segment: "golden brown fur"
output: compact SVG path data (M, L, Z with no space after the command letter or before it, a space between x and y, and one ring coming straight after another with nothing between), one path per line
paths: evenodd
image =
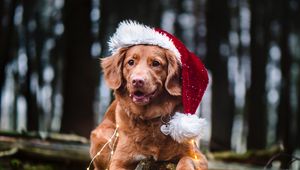
M203 170L207 169L207 162L205 158L193 143L188 142L184 143L178 143L169 136L164 135L159 131L162 124L161 117L167 118L176 111L181 111L182 107L181 98L180 73L180 67L175 59L174 54L169 51L156 46L144 45L138 45L127 48L121 49L117 54L103 59L101 65L104 72L105 79L109 87L115 91L115 99L107 111L103 120L99 126L91 132L91 144L90 153L92 158L96 154L112 135L117 123L119 126L119 137L113 157L109 162L110 149L107 146L103 151L100 156L96 158L94 164L95 168L100 170L108 168L112 170L125 170L133 169L141 159L150 158L161 161L179 161L176 170Z

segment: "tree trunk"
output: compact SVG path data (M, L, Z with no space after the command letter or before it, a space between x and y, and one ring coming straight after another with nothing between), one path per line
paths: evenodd
M292 65L291 58L288 43L290 28L289 1L281 0L278 6L281 6L281 10L278 12L281 12L281 23L282 31L280 36L281 58L281 64L280 62L282 77L280 92L280 99L278 109L278 117L277 132L277 136L278 140L283 142L283 147L284 145L285 152L291 155L294 149L294 145L292 141L291 116L292 115L291 110L291 105L290 101L291 95L291 63ZM282 161L281 168L289 168L290 163L291 159L285 156Z
M91 37L90 14L91 2L84 0L67 0L65 3L64 15L65 33L65 37L66 46L65 50L64 91L63 89L64 97L64 102L61 132L68 133L74 133L88 137L93 127L93 118L94 112L93 107L99 71L98 68L98 60L91 57L90 52Z
M33 41L34 37L33 33L29 31L27 26L29 25L30 19L31 19L35 18L33 17L36 11L35 9L37 4L36 0L28 0L23 2L24 8L23 21L24 19L24 31L25 39L26 51L28 58L28 68L25 83L24 95L25 95L27 103L27 130L30 131L38 131L39 129L39 121L38 123L39 117L37 103L36 94L31 92L30 86L31 80L32 77L35 71L37 71L37 56L33 56L32 49L30 41Z
M297 124L297 140L295 141L298 141L297 147L300 148L300 141L299 143L300 139L300 79L298 76L298 83L297 81L298 87L297 85L298 89L298 96L297 94L298 98L298 102L297 119L298 117ZM298 74L299 76L299 71Z
M267 62L268 54L268 31L269 22L266 14L268 10L265 3L259 0L250 1L251 17L251 29L250 27L251 39L250 49L251 57L251 83L249 91L247 91L247 115L248 125L247 148L250 149L264 149L266 145L267 123L266 98L266 88L265 90L266 72L265 67Z
M2 93L1 95L2 91L2 87L4 83L4 74L5 76L4 70L4 66L5 66L4 62L1 56L0 60L0 70L1 68L0 73L0 117L1 119L1 114L2 110L1 107ZM3 36L3 26L1 23L0 30L0 57L1 55L2 57L2 53L1 48L3 48L3 41L1 37ZM4 1L1 1L0 4L0 21L4 20L3 19L4 11L3 13L4 7Z
M231 135L233 122L234 108L234 103L232 91L230 91L228 76L227 62L228 54L220 49L222 49L228 45L229 17L229 12L228 1L223 1L211 0L207 2L207 58L208 68L211 70L212 74L212 128L210 144L210 148L212 151L221 150L231 150Z
M300 141L299 143L300 139L300 79L298 76L297 89L298 93L297 97L298 96L297 118L298 116L297 124L298 128L297 129L297 139L298 143L297 147L300 148ZM300 35L300 23L298 22L297 22L300 17L300 8L298 8L298 9L295 13L293 20L292 20L294 24L295 29L297 30L298 38ZM297 63L300 68L300 52L299 50L297 54L294 54L298 57ZM299 76L300 72L300 70L298 73ZM298 4L299 6L299 3Z
M13 37L14 27L14 16L16 4L16 0L13 0L8 2L4 1L0 1L0 19L1 23L0 30L0 90L3 87L5 79L5 67L11 58L11 49ZM4 9L5 5L9 4L8 8ZM6 18L5 22L3 22L4 18ZM1 112L1 105L0 107L0 114ZM1 95L1 90L0 93ZM0 101L1 103L1 98Z

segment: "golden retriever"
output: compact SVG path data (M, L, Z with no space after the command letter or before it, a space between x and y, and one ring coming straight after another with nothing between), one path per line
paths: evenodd
M102 170L106 169L117 170L125 170L134 169L138 162L143 159L152 158L158 161L174 161L178 162L176 170L207 170L207 161L204 155L200 152L195 144L191 142L178 143L169 136L164 135L160 130L164 120L177 111L182 111L181 92L181 79L180 81L181 70L175 56L171 51L152 45L136 45L126 48L122 48L115 54L102 60L101 65L104 72L105 79L109 87L114 89L115 99L108 109L102 122L91 134L91 143L90 154L93 158L113 134L118 124L119 135L115 148L105 147L101 153L94 161L95 169ZM114 151L114 155L110 156L112 148Z

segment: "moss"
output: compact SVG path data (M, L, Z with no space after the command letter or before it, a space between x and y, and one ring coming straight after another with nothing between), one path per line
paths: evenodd
M26 170L53 170L56 168L50 165L34 165L27 163L23 165L23 169Z
M140 161L136 168L134 169L137 170L150 170L154 169L161 170L175 170L176 168L176 164L175 164L171 162L155 162L155 161L151 159L148 159Z
M56 164L42 163L38 163L34 161L35 162L29 161L27 159L27 161L14 158L10 159L9 158L5 158L5 159L0 160L0 170L56 170L60 169L58 165Z
M22 162L20 160L16 159L12 159L10 162L10 165L12 169L20 169L22 165Z

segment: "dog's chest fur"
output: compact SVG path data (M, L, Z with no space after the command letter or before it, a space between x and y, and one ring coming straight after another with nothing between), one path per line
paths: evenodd
M164 160L173 159L174 155L172 151L173 149L175 154L179 148L179 144L174 141L170 136L163 135L160 131L160 127L162 123L159 117L151 120L134 119L128 115L120 105L117 105L116 112L116 122L120 127L120 140L126 140L126 143L132 144L127 147L135 147L134 150L139 152L133 154L142 155L146 157L151 157L157 160ZM169 153L171 149L172 154L164 154L166 151ZM177 145L177 148L173 147Z

